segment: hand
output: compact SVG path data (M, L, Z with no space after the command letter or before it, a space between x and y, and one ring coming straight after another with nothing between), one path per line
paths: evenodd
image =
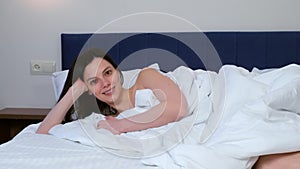
M72 93L73 97L77 98L85 92L88 91L87 85L79 78L78 78L74 84L73 84L71 88L72 88Z
M105 117L106 120L101 120L98 122L97 129L100 129L101 128L109 130L111 133L116 134L121 134L121 130L120 126L121 127L118 119L114 117L110 116Z

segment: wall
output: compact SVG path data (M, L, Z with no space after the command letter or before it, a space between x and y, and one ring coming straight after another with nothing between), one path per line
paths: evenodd
M296 0L284 0L279 1L267 0L235 0L219 1L213 0L209 1L199 0L153 0L149 1L143 0L37 0L2 0L0 3L0 20L1 24L0 31L0 75L1 79L0 96L0 107L52 107L55 102L51 80L51 76L34 76L30 74L29 66L30 60L54 60L57 64L57 70L60 70L60 33L65 32L97 32L102 27L106 25L103 30L110 31L192 31L193 27L182 25L177 25L176 21L172 24L158 19L163 17L154 16L145 20L142 16L126 22L117 19L131 14L143 12L161 12L187 19L185 20L204 31L258 31L265 30L269 31L278 30L300 30L299 12L300 1Z

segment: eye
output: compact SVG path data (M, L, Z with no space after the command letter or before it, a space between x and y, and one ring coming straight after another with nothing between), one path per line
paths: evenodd
M96 78L91 80L90 79L89 84L93 86L94 85L98 83L99 79Z
M112 69L109 69L104 72L104 76L107 76L105 77L112 75L113 71Z

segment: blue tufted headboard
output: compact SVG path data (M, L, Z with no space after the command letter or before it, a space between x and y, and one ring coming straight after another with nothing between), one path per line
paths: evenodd
M204 34L199 32L152 33L117 33L89 34L73 34L61 33L62 65L62 70L68 69L73 60L82 51L88 48L96 47L102 49L107 52L113 57L115 61L121 65L121 70L142 67L154 62L163 62L159 64L166 71L171 70L177 66L184 64L193 69L197 69L218 70L222 64L233 64L244 67L250 70L254 67L261 68L274 68L283 66L292 63L300 64L300 32L296 31L289 31L287 32L205 32ZM216 63L215 59L209 59L218 55L220 63ZM134 57L125 61L126 58L134 55ZM195 47L199 49L200 51L195 51Z

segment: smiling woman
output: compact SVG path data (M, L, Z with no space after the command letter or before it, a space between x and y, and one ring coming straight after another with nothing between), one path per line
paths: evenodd
M120 72L115 69L111 65L109 62L101 58L95 58L85 69L84 73L84 77L83 79L84 81L87 85L89 91L96 97L100 100L101 100L109 104L111 107L114 106L114 102L118 100L118 96L113 95L119 93L118 91L121 87L121 85L120 78L116 78L114 77L119 76Z
M81 96L75 104L77 108L76 110L80 118L87 116L85 112L96 112L100 113L100 112L104 115L116 115L117 112L115 108L102 101L101 100L101 95L99 94L100 90L103 92L107 92L111 86L110 82L117 72L119 75L119 79L123 79L123 75L118 69L118 65L112 60L110 56L99 50L95 49L91 49L79 56L74 63L73 67L69 74L68 80L67 84L65 84L61 97L66 93L71 84L75 82L77 79L81 79L85 83L88 88L88 95L85 93L82 98ZM98 95L100 98L97 98ZM106 89L107 91L103 91ZM67 117L67 119L71 119Z
M127 89L122 86L123 78L121 72L113 61L108 55L97 49L91 49L79 56L70 71L65 84L64 89L58 102L54 108L50 112L39 127L36 133L47 133L55 125L60 124L63 120L70 121L70 114L77 113L80 118L86 117L87 113L98 112L108 117L104 120L100 120L97 127L106 129L115 134L117 134L157 127L179 120L187 113L187 103L185 97L181 92L179 86L169 78L156 70L150 68L142 69L139 73L134 85ZM117 119L114 117L124 111L135 107L135 99L137 92L142 90L150 90L157 102L157 103L144 112L124 119ZM73 102L76 109L72 108Z

